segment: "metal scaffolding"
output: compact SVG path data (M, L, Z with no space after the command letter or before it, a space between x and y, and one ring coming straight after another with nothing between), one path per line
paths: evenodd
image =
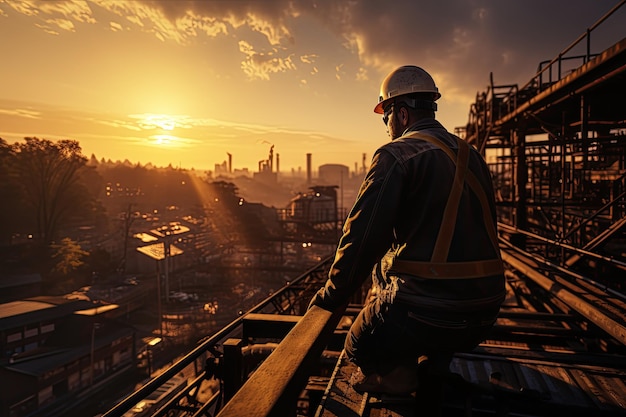
M622 103L626 93L626 37L599 54L591 53L591 36L594 30L615 14L625 2L621 2L552 60L540 63L537 72L527 84L521 87L514 84L496 85L490 75L490 84L485 92L479 93L471 106L467 125L455 131L483 153L491 169L496 189L499 221L511 227L511 239L518 245L537 251L564 266L594 270L595 277L612 283L623 273L626 243L624 228L626 181L626 106ZM585 46L586 53L573 56L572 51ZM548 245L546 239L557 243Z

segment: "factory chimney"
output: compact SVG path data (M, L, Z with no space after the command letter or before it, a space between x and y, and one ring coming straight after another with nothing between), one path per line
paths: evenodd
M232 155L231 153L227 153L228 157L228 172L231 173L232 173Z
M269 166L269 171L272 172L273 172L273 153L274 145L272 145L269 152L268 162Z
M280 170L280 156L277 152L276 157L276 172L278 173Z
M307 184L309 185L311 184L312 176L312 170L311 164L312 154L311 153L307 153L306 155L307 161Z

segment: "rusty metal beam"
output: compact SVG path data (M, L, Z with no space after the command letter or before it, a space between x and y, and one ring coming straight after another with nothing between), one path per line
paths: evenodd
M542 107L547 103L554 104L554 96L560 96L568 97L567 93L573 90L578 94L586 90L585 86L593 86L606 81L607 77L616 75L623 72L623 66L620 66L618 70L610 69L608 73L602 73L603 65L609 61L621 58L626 52L626 38L625 38L595 58L574 71L545 90L538 94L519 106L512 112L493 123L497 126L501 126L514 121L520 116L527 112L534 112L538 108ZM596 70L602 72L589 81L584 78L591 72ZM569 87L571 90L565 90Z
M287 335L303 316L291 315L252 313L245 316L242 328L244 341L254 338L275 339L281 340Z
M583 316L592 322L612 336L621 343L626 345L626 328L623 323L619 323L604 314L592 305L561 286L542 274L538 272L530 265L530 261L526 262L516 256L510 254L502 250L502 255L503 261L530 278L544 289L552 294L571 307Z

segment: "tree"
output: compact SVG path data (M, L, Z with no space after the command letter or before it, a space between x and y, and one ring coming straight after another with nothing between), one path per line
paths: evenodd
M13 169L17 176L22 187L27 205L31 210L30 214L35 223L37 235L43 245L47 246L56 238L60 228L68 224L73 218L89 216L92 211L94 199L87 188L81 180L81 176L90 168L86 166L87 158L83 156L78 142L71 140L61 140L56 143L44 139L32 138L25 138L25 143L14 143L13 148L14 152Z
M63 238L59 244L52 244L51 247L54 251L52 257L56 264L55 265L52 272L66 276L72 272L76 271L81 266L85 263L81 260L85 257L89 255L89 252L84 251L78 243L69 238Z
M13 149L0 137L0 243L10 243L13 233L18 232L21 221L21 216L22 196L21 189L15 175L10 168L12 159L14 158Z
M212 192L215 194L220 201L227 203L231 205L237 205L240 200L240 197L238 193L238 187L234 183L222 181L216 181L209 184Z

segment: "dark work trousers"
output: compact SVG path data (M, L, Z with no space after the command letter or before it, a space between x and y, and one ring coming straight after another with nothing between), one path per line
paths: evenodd
M381 375L385 375L399 365L412 366L417 364L417 360L421 355L444 354L471 350L486 338L495 321L495 315L492 311L487 314L472 314L472 318L447 318L440 320L430 317L427 321L421 316L409 311L406 307L381 301L379 297L371 297L358 315L351 327L345 341L345 349L349 359L361 368L363 374L368 375L375 372Z

